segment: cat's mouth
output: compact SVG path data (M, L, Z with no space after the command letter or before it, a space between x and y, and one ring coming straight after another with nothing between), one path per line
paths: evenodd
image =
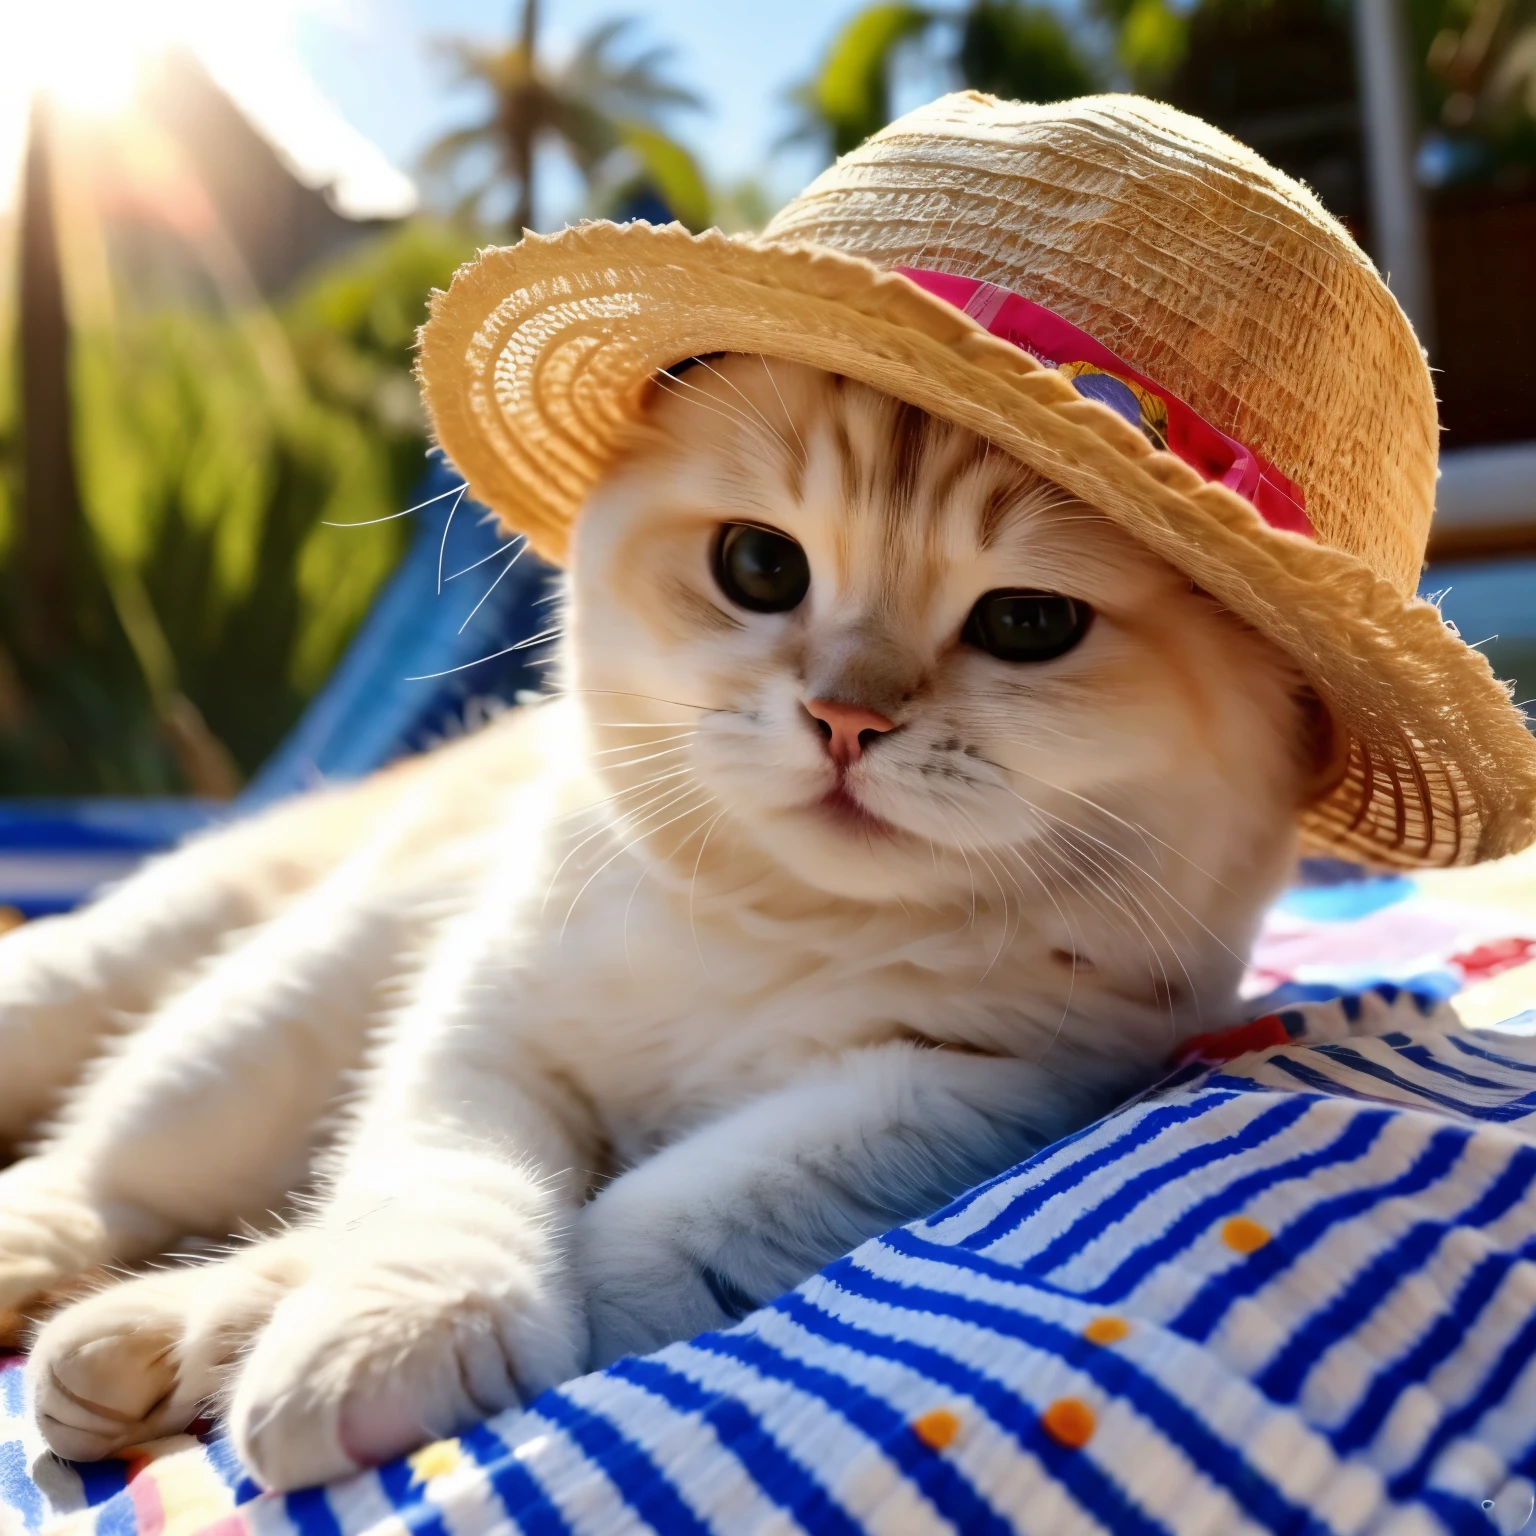
M844 784L840 783L817 803L819 808L846 829L886 837L896 836L898 828L868 810L852 795Z

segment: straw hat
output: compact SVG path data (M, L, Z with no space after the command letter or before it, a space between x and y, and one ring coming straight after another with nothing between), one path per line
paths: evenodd
M900 119L822 175L756 238L692 235L679 226L589 224L484 252L433 299L418 368L439 442L478 496L553 561L563 558L571 522L660 369L701 353L758 353L830 369L970 428L1092 504L1296 658L1349 745L1336 784L1300 814L1308 846L1399 868L1468 863L1517 850L1536 837L1536 744L1486 662L1415 595L1434 503L1438 429L1430 374L1410 326L1366 257L1307 190L1202 122L1147 100L1109 95L1040 108L962 92Z

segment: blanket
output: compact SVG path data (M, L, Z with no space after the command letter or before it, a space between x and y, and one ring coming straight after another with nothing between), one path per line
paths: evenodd
M0 1362L0 1513L11 1529L105 1536L363 1536L675 1532L1122 1532L1142 1536L1536 1531L1536 1013L1512 1007L1499 1032L1474 1027L1536 990L1530 869L1369 881L1339 867L1315 864L1265 924L1247 986L1255 1020L1202 1038L1191 1057L1139 1100L920 1221L867 1244L739 1325L582 1378L454 1438L330 1487L281 1496L260 1493L217 1434L174 1437L97 1466L67 1466L46 1455L27 1420L19 1361Z

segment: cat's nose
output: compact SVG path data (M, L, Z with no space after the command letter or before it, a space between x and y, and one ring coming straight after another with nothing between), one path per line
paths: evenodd
M895 729L894 722L873 710L830 700L813 699L806 702L804 707L817 723L829 754L838 765L847 766L859 758L868 739Z

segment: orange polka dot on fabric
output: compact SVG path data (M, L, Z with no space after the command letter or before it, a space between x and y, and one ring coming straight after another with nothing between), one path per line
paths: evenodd
M1091 1320L1083 1330L1083 1337L1093 1344L1105 1346L1115 1343L1125 1338L1131 1331L1131 1324L1125 1319L1111 1314Z
M1096 1428L1095 1414L1087 1404L1076 1398L1063 1398L1050 1403L1041 1415L1041 1423L1047 1434L1061 1445L1071 1449L1080 1449L1088 1443Z
M1245 1217L1234 1217L1225 1222L1221 1230L1221 1239L1226 1246L1242 1254L1254 1253L1271 1241L1272 1234L1257 1222Z
M940 1409L929 1412L912 1421L911 1428L916 1437L925 1445L934 1450L942 1450L953 1442L960 1432L961 1424L958 1416L949 1410Z

